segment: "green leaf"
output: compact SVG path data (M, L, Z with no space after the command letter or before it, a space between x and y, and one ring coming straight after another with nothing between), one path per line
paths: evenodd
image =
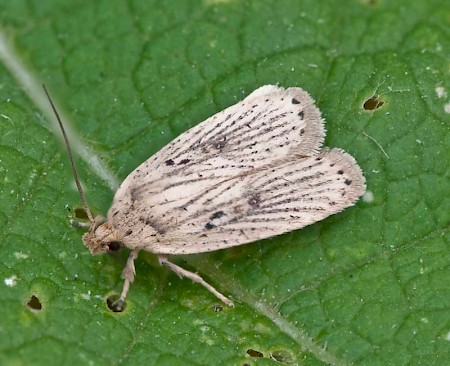
M340 365L444 365L450 358L449 144L450 82L450 5L439 0L397 1L256 1L55 1L33 2L17 0L0 2L0 229L0 293L2 300L0 363L4 365L94 364L217 365L335 364ZM151 253L141 255L136 264L137 275L123 313L113 313L106 304L106 298L121 291L120 275L127 255L91 257L81 242L82 229L73 229L68 222L81 202L72 179L66 153L53 126L40 82L46 82L72 132L79 170L93 212L105 215L113 197L115 180L121 181L137 166L185 130L239 100L261 85L272 83L305 88L315 99L328 123L326 145L340 147L354 155L364 171L369 194L354 207L300 231L233 249L175 259L180 265L200 273L237 304L234 309L223 307L208 291L161 268Z

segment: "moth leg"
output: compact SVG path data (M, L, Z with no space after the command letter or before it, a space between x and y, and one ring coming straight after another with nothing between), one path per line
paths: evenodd
M75 228L89 228L91 224L90 222L81 222L74 220L70 219L72 220L69 221L71 226Z
M107 220L104 217L100 216L96 216L94 221L92 222L82 222L71 219L69 221L71 226L77 228L91 228L92 225L95 229Z
M123 270L121 277L125 280L122 291L120 297L114 304L117 308L123 308L124 303L131 284L134 280L136 272L135 269L134 260L137 259L139 251L140 250L136 249L130 252L126 265Z
M191 279L192 281L202 285L224 303L230 307L234 307L234 303L229 299L219 292L211 285L205 281L202 277L195 273L187 270L171 262L164 256L159 255L158 258L160 264L165 266L169 269L175 273L181 278L185 277Z

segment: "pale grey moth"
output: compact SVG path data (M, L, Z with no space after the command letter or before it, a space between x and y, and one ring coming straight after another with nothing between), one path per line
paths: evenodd
M257 89L242 101L218 113L180 135L133 171L122 183L116 193L106 219L98 217L94 220L80 187L78 187L90 220L88 232L83 235L83 241L92 254L99 254L125 247L131 251L122 275L125 281L117 306L122 306L135 276L134 261L142 249L158 255L159 262L180 276L189 278L205 287L226 304L232 306L233 302L215 289L197 274L186 270L169 261L167 255L192 254L213 251L253 242L307 226L353 205L365 190L365 180L355 159L341 149L322 147L325 134L324 121L319 110L308 93L298 87L286 88L267 85ZM53 108L65 136L64 130L52 102ZM76 171L71 158L74 174L77 182Z

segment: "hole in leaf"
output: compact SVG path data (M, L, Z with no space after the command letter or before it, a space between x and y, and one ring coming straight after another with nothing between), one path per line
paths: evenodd
M212 306L212 311L215 312L219 312L223 310L223 306L221 305L216 305Z
M277 350L279 351L275 351L270 354L270 358L281 363L290 364L294 363L293 362L291 355L286 352L282 350Z
M366 110L374 110L379 108L384 105L384 102L378 98L380 97L376 95L375 95L371 97L364 102L363 107Z
M122 312L126 307L126 303L127 302L123 303L118 302L119 298L119 296L117 295L110 295L107 299L107 305L110 310L114 312Z
M33 309L34 310L40 311L42 309L42 305L39 299L39 298L34 295L32 295L30 300L29 300L27 304L29 308Z
M250 357L257 358L262 358L264 357L263 353L260 352L256 350L250 349L249 350L248 348L247 353Z
M74 216L79 219L86 220L88 220L88 217L84 208L75 208L74 211Z

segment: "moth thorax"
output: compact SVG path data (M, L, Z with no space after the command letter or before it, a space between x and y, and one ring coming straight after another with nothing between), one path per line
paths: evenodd
M111 244L115 247L120 240L118 237L116 232L112 229L110 225L106 222L98 226L96 224L92 224L88 232L83 235L83 241L93 255L105 253L111 251Z

